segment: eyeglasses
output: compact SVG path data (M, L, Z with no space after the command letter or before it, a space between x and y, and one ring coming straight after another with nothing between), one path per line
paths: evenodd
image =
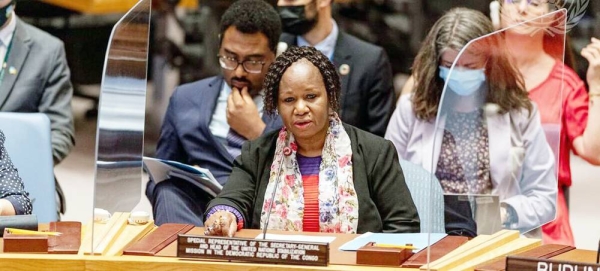
M235 70L241 63L243 68L247 72L256 74L261 73L263 67L266 61L246 60L240 62L236 59L231 57L218 55L220 65L223 69L230 70Z

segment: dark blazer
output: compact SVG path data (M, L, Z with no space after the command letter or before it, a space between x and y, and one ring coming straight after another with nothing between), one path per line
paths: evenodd
M344 125L351 141L353 155L352 159L354 184L359 204L359 210L358 233L371 232L420 232L420 220L409 190L405 182L395 149L391 142L358 129L349 125ZM207 210L217 205L226 205L236 208L243 215L246 228L260 229L260 215L270 174L270 170L276 146L278 132L272 132L253 141L247 142L242 146L242 154L234 161L234 167L228 182L217 198L211 201Z
M63 43L58 39L22 21L15 16L17 23L7 64L7 68L0 89L0 111L9 112L38 112L45 113L49 118L51 126L53 156L56 164L67 156L74 144L74 130L71 103L73 91ZM15 72L11 73L10 68Z
M334 52L333 62L340 76L342 89L340 103L340 117L344 122L383 137L392 113L395 99L392 76L391 66L386 53L381 47L363 41L340 30ZM279 41L292 45L297 45L297 37L283 32ZM340 73L340 68L345 65L350 68L347 74Z
M222 86L225 82L221 76L217 76L179 86L172 95L163 122L157 148L156 158L173 160L191 165L197 165L203 168L209 169L214 176L221 184L225 184L231 172L234 159L218 139L211 133L209 126ZM263 114L262 120L266 123L265 133L282 128L282 123L279 117Z

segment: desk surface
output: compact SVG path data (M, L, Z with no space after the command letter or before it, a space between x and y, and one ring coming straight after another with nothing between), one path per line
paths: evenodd
M171 244L154 257L148 256L91 256L48 254L28 254L2 253L2 242L0 242L0 265L2 270L135 270L145 271L152 270L216 270L233 271L256 270L262 271L279 270L348 270L352 271L359 270L396 270L413 271L419 269L410 269L364 266L355 265L356 252L339 251L338 247L358 235L308 233L301 233L305 235L314 235L335 236L336 238L331 244L330 265L326 267L321 267L286 265L261 264L238 262L228 262L209 260L189 260L173 257L176 253L176 244ZM574 250L552 258L558 260L565 260L591 263L595 262L596 252L585 250ZM241 230L235 236L247 238L254 238L261 232L257 230ZM203 234L203 228L195 228L188 234ZM297 233L269 231L270 233L293 234ZM40 229L47 228L47 225L40 225Z
M417 269L407 269L361 266L331 265L324 267L282 265L242 263L236 263L209 261L182 260L177 258L165 257L129 256L114 256L116 257L96 256L60 255L40 254L0 254L0 264L3 270L118 270L138 270L142 271L155 270L189 270L193 268L195 270L214 270L233 271L256 270L264 271L277 270L348 270L352 271L365 270L403 270L408 271Z
M0 266L9 270L108 270L112 269L121 270L187 270L191 269L198 270L216 270L233 271L256 270L264 271L275 270L380 270L398 270L413 271L418 269L410 269L364 266L356 265L356 252L346 252L338 249L341 245L353 239L359 235L311 233L301 233L305 235L313 235L333 236L337 238L330 244L330 265L326 267L320 267L288 265L261 264L238 262L229 262L210 260L183 260L175 257L177 245L175 242L165 248L156 257L146 256L91 256L48 254L32 254L2 253L2 242L0 242ZM262 231L258 230L245 229L236 233L236 237L254 238ZM186 234L203 235L203 228L195 228ZM278 231L269 231L269 233L282 234L299 234L290 232ZM47 225L40 223L40 230L47 230Z

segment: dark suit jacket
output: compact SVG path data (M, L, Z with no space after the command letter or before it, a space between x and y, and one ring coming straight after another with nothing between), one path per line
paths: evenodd
M395 100L394 96L391 66L388 57L382 48L363 41L340 30L334 52L333 62L337 69L340 76L342 88L340 103L340 117L344 122L383 137L392 113ZM296 36L284 33L279 40L291 46L297 44ZM346 65L350 68L348 73L344 75L339 73L341 65Z
M67 63L63 43L56 38L26 23L15 17L17 23L7 64L7 68L0 89L0 111L11 112L38 112L45 113L49 118L51 124L53 157L56 164L67 156L74 144L74 132L71 102L73 90L70 80L70 73ZM9 67L13 67L17 72L13 74L9 72Z
M173 160L192 165L197 165L203 168L209 169L214 176L221 184L225 184L231 172L234 159L218 139L211 133L209 126L224 81L222 77L217 76L179 86L171 97L163 123L156 153L157 158ZM265 132L279 129L283 126L279 117L263 114L262 118L266 125Z
M354 186L358 196L359 210L358 233L371 232L420 232L420 220L409 190L405 182L395 149L391 142L348 125L344 125L351 141L353 155L352 159ZM208 210L217 205L226 205L236 208L243 215L246 228L260 229L260 215L270 174L270 170L276 146L278 132L273 132L244 144L241 155L235 160L234 167L228 182L218 197L209 204Z

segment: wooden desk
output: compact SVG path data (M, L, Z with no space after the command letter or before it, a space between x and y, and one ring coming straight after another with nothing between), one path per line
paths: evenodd
M561 260L575 262L591 263L595 263L596 259L597 253L596 251L586 250L577 249L570 251L552 258L554 260Z
M243 271L247 270L260 271L283 270L345 270L352 271L365 270L384 271L389 270L414 271L419 269L377 267L356 265L356 252L339 251L339 247L358 235L307 233L301 233L305 235L316 235L333 236L337 238L330 244L330 265L326 267L320 267L289 265L259 264L239 262L228 262L209 260L195 260L181 259L174 257L176 253L176 244L172 244L164 249L155 257L145 256L90 256L47 254L27 254L1 253L3 242L0 242L0 269L6 270L134 270L146 271L151 270L206 270ZM590 263L595 262L596 252L585 250L574 250L552 258L558 260L565 260ZM241 230L235 236L247 238L254 238L261 232L257 230ZM194 228L189 234L203 235L203 228ZM283 234L298 234L289 232L269 231L270 233ZM40 229L47 229L47 225L40 225Z
M156 257L146 256L90 256L47 254L30 254L0 253L0 269L5 270L127 270L138 270L142 271L155 270L216 270L233 271L256 270L264 271L277 270L347 270L351 271L366 270L384 271L388 270L413 271L419 269L409 269L363 266L356 265L356 252L345 252L338 249L341 245L353 239L359 235L308 233L301 233L305 235L317 236L315 235L333 236L337 238L330 244L330 265L326 267L320 267L289 265L260 264L237 262L228 262L209 260L187 260L176 258L176 242L163 249ZM245 229L238 232L235 236L247 238L254 238L262 231ZM195 228L187 234L203 235L203 228ZM269 233L282 234L298 234L289 232L269 231ZM48 225L40 225L40 229L45 229ZM0 241L0 252L2 247Z
M113 257L97 256L60 255L38 254L10 254L0 254L0 266L2 266L2 270L113 270L143 271L153 270L216 270L231 271L258 270L262 271L281 270L347 270L351 271L366 270L383 271L388 270L413 271L418 269L407 269L359 266L332 265L325 267L295 266L289 265L274 265L243 263L233 263L209 261L203 261L181 260L176 258L164 257L122 256Z

